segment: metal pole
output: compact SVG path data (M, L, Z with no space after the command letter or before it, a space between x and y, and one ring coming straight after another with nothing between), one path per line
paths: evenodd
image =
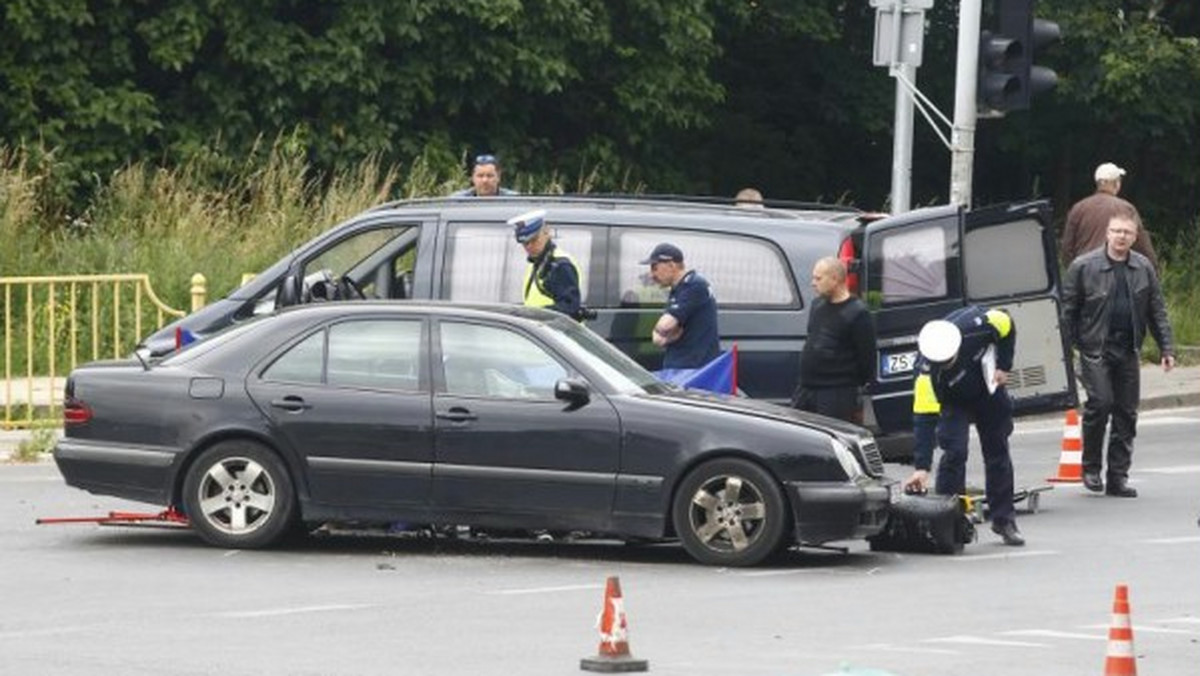
M912 96L908 91L900 78L896 78L893 157L891 195L891 214L906 213L910 208L914 110ZM892 71L901 75L915 86L916 70L913 66L906 64L895 64Z
M952 163L949 202L970 208L972 199L972 176L975 130L977 117L976 95L981 17L981 0L960 0L954 119L951 140Z

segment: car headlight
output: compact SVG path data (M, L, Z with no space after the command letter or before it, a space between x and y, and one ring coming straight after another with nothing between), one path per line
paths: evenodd
M832 450L849 479L853 480L863 475L863 470L854 454L848 445L840 439L832 436L830 440Z

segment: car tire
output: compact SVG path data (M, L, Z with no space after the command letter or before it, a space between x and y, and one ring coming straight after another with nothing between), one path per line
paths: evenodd
M709 565L750 566L757 565L784 547L789 523L789 515L784 495L778 482L760 466L742 459L729 458L706 462L689 473L680 484L673 502L672 516L675 530L687 552L698 561Z
M294 487L286 466L276 454L257 443L239 440L222 442L202 452L189 469L184 484L183 504L191 525L204 540L216 546L244 549L263 548L277 543L294 530L297 511Z

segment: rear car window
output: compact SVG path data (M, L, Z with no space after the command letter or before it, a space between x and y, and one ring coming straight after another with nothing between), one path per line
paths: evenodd
M959 250L956 219L950 218L924 225L906 227L883 232L871 240L868 258L870 267L868 301L872 307L931 301L959 295L960 291L957 272Z

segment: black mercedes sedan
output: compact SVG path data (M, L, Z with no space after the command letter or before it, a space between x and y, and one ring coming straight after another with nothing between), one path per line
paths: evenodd
M90 363L71 372L65 391L65 434L53 455L68 484L91 492L173 507L186 515L194 531L214 546L263 548L324 521L464 525L483 529L583 531L633 540L677 538L695 559L713 565L752 566L784 547L869 537L882 529L891 495L877 447L866 429L752 400L684 390L665 385L586 327L554 313L517 307L394 302L333 302L301 306L237 325L157 361L124 360Z

